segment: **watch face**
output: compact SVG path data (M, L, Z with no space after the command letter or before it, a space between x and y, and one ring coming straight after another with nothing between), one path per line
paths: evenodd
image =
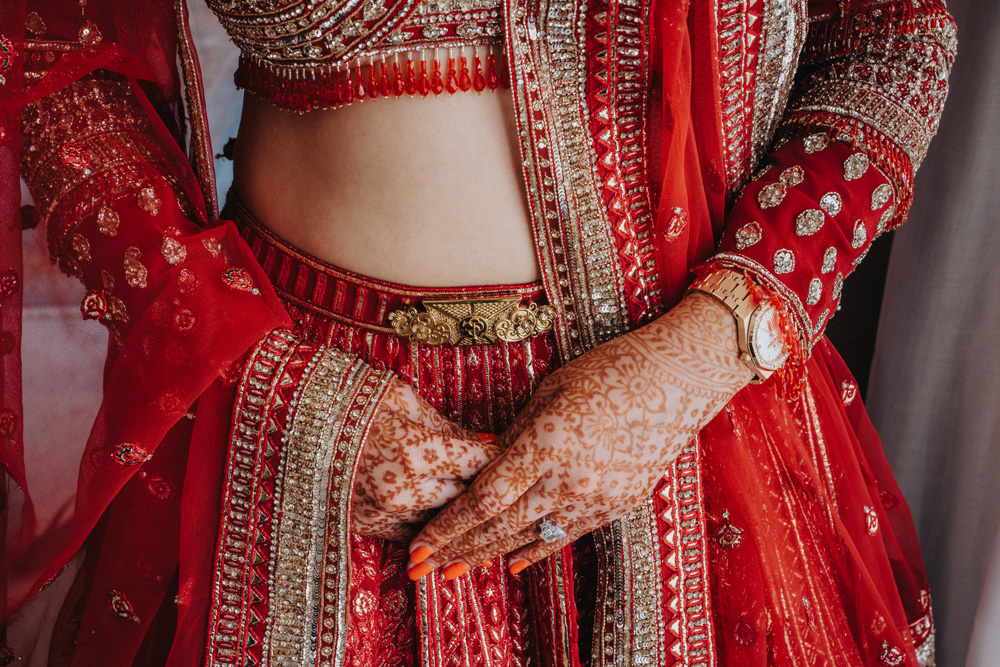
M759 367L766 370L775 370L781 367L788 355L784 343L784 335L780 328L777 310L769 305L763 305L755 315L750 334L750 345L752 354Z

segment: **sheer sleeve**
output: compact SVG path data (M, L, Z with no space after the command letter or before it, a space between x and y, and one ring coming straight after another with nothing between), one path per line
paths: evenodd
M730 210L714 264L745 270L766 287L786 298L806 352L816 342L839 303L843 281L865 257L872 240L905 219L912 197L913 177L937 128L947 89L947 78L956 53L955 25L939 0L859 2L810 1L810 27L789 107L778 129L776 147Z

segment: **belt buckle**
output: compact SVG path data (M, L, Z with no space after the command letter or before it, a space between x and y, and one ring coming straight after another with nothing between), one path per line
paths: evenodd
M389 316L389 321L397 334L410 341L434 346L446 343L456 346L487 345L500 341L519 342L538 335L552 328L555 318L555 309L550 306L531 303L521 306L521 297L513 297L473 299L428 299L421 301L421 310L416 307L394 311Z

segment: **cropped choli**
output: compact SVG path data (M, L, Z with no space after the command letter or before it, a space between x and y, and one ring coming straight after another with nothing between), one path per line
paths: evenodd
M502 84L495 52L502 43L501 4L493 0L287 0L207 0L241 53L240 65L236 77L237 85L284 109L300 111L346 105L357 99L419 94L424 96L446 92L493 89ZM467 55L471 46L475 55Z

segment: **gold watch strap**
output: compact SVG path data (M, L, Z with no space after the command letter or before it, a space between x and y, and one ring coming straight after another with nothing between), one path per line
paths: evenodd
M761 304L750 284L749 280L743 273L727 269L723 269L699 276L691 285L688 292L701 292L718 300L730 310L737 324L737 341L741 360L753 373L752 383L760 383L767 379L774 371L758 366L753 355L749 338L751 317Z

